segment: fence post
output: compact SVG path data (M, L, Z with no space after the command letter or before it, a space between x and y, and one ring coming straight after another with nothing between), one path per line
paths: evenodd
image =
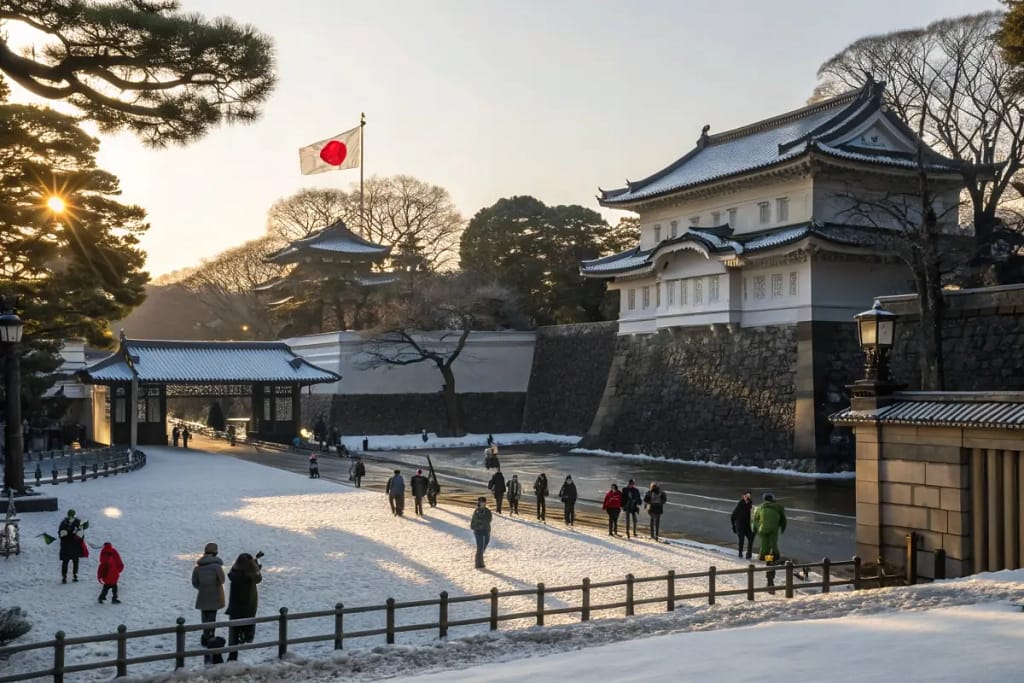
M626 579L626 616L634 616L634 574L627 574Z
M794 564L792 560L787 560L785 564L785 598L794 598Z
M175 646L176 652L175 665L175 669L179 669L185 667L185 659L184 654L186 647L186 634L184 626L186 622L185 617L178 617L176 621L175 637L176 641Z
M823 570L822 585L822 593L830 593L830 558L824 557L822 563Z
M122 624L117 627L116 656L116 677L123 677L127 676L127 640L126 635L127 629L126 625Z
M749 563L747 570L747 601L754 601L755 597L755 565Z
M498 590L495 586L490 591L491 598L490 599L490 630L494 631L498 629Z
M448 629L448 603L449 595L447 591L442 591L440 594L439 609L439 638L443 639L447 637Z
M394 644L395 640L395 602L394 598L388 598L386 602L386 644Z
M545 602L544 598L545 592L545 586L543 582L539 582L537 585L537 602L536 623L539 627L544 625L544 620Z
M343 603L339 602L335 606L335 623L334 630L335 634L334 645L334 650L339 650L343 648L344 627L343 622L344 611Z
M70 463L67 469L67 483L73 483L73 467Z
M55 633L54 658L54 683L63 683L64 677L65 642L65 634L62 630Z
M859 556L854 556L853 560L854 564L854 581L853 585L855 590L861 590L861 569L862 561Z
M589 621L590 617L590 579L585 577L582 581L582 592L581 615L581 621L584 622Z
M51 485L58 485L58 479L59 473L55 465L51 471L51 480L52 478Z
M675 597L675 570L669 570L667 577L667 602L666 607L667 611L674 611Z
M92 470L92 479L95 479L94 480L98 478L98 463L94 461L91 468Z
M936 580L946 579L945 563L946 555L945 550L940 548L935 551L934 556L934 563L933 578Z
M278 655L279 659L284 657L287 653L288 625L288 607L283 607L279 609L278 634Z
M907 585L915 585L917 577L917 545L918 537L915 531L906 535L906 540L905 575Z
M708 572L709 587L708 598L708 605L715 605L716 579L716 574L717 570L715 566L710 566Z
M87 465L83 463L80 466L80 477L82 482L87 481Z

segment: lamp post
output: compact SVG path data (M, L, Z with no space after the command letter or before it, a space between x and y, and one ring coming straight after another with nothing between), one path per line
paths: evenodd
M17 347L21 340L24 326L15 309L16 302L0 299L0 344L3 348L5 359L6 426L5 433L4 490L10 492L21 492L25 491L24 476L24 462L22 422L21 413L21 389L20 358Z
M896 387L891 382L888 363L888 358L895 339L895 323L898 316L882 307L876 299L871 309L855 315L859 343L865 355L864 377L856 381L850 388L853 394L851 407L856 410L872 410L889 403L886 399Z

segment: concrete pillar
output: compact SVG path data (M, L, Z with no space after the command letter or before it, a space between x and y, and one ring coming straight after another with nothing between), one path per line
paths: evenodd
M1002 499L1004 510L1003 543L1004 567L1008 569L1019 569L1018 556L1018 518L1016 512L1018 508L1017 475L1017 452L1007 450L1002 453L1003 467L1003 494Z
M985 450L980 448L973 448L971 452L971 497L969 507L971 522L973 573L988 571L987 525L986 482L986 473L987 455Z
M987 454L986 473L987 484L986 491L988 518L987 528L988 532L988 569L993 572L1004 568L1003 545L996 536L1003 527L1002 482L1003 477L1002 460L1002 452L997 449L989 449Z

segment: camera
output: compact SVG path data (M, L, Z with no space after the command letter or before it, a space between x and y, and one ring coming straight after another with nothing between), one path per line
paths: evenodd
M263 551L258 551L255 556L255 557L257 560L265 556Z

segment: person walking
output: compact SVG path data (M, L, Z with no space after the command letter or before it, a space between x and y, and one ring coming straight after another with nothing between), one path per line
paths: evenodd
M186 450L188 447L188 443L191 437L191 433L187 426L182 429L181 435L183 446Z
M411 491L414 498L414 506L415 514L423 516L423 497L426 495L428 487L428 479L423 475L422 470L417 470L417 474L412 477L410 484Z
M474 532L476 544L475 568L480 569L485 568L484 559L484 552L489 544L492 518L492 513L486 506L486 498L482 496L477 499L477 506L472 515L470 525L471 530Z
M664 507L667 502L667 498L663 490L656 483L652 483L649 490L644 497L644 502L650 516L650 537L654 540L660 540L660 520L664 511Z
M353 480L357 488L361 488L361 479L365 476L366 472L365 466L360 457L357 457L353 467Z
M61 562L61 569L62 583L67 584L68 567L70 562L72 569L72 582L78 582L79 561L83 556L87 556L82 535L85 527L77 517L74 509L69 509L65 517L61 522L58 529L58 536L60 543L59 558Z
M502 514L503 499L506 491L506 482L503 474L499 467L496 472L492 476L488 484L488 488L492 491L496 502L496 511L499 515Z
M609 535L618 535L618 520L622 506L622 495L618 488L617 484L612 483L608 492L607 492L602 505L602 509L606 511L608 517Z
M752 519L752 528L759 538L759 560L779 563L781 556L779 545L779 536L785 531L787 524L784 507L775 501L773 493L767 492L763 494L763 501L754 512Z
M118 593L118 583L119 577L124 568L122 559L118 552L110 542L104 542L100 553L97 577L102 586L101 592L98 598L98 603L104 603L108 592L112 593L112 604L120 604Z
M217 612L225 606L223 560L218 557L218 547L216 543L209 542L204 548L204 553L197 563L193 570L191 580L193 586L197 591L197 597L195 603L195 608L201 611L201 623L210 623L216 621ZM201 643L204 648L212 647L212 642L215 637L215 629L210 628L202 630ZM222 658L218 655L210 659L213 663Z
M172 444L176 449L179 445L179 441L181 433L179 428L176 424L172 430Z
M631 478L622 492L622 507L625 514L626 537L630 539L630 528L632 523L632 536L636 538L637 534L638 513L642 505L642 497L635 485L635 481Z
M423 443L427 443L428 441L428 433L425 427L421 431L421 439Z
M537 519L543 522L546 522L546 498L549 494L548 481L545 473L541 473L536 479L533 487L537 501L536 508Z
M226 613L232 620L255 617L258 609L258 592L257 585L262 581L261 566L256 558L248 553L241 553L228 573L227 577L230 582L229 598ZM228 645L232 646L253 642L255 633L255 624L241 626L229 626ZM238 651L234 650L228 654L228 661L238 660Z
M507 483L506 490L509 507L510 515L518 515L519 513L518 507L522 492L522 488L517 475L513 475L511 480Z
M566 525L570 526L574 526L575 516L575 506L578 496L577 488L571 476L567 476L559 492L559 498L562 502L564 507L564 520Z
M385 490L386 496L388 500L392 515L397 515L395 500L391 495L391 489L394 478L394 474L387 479L385 486Z
M314 452L312 452L309 457L309 474L310 478L316 479L320 478L317 454Z
M754 534L752 527L752 511L753 505L751 497L751 492L748 490L743 492L742 496L735 507L731 515L732 532L738 536L738 557L744 557L744 546L746 541L746 559L751 559Z
M438 496L440 492L441 488L434 472L432 471L429 478L427 490L427 497L429 506L433 508L437 507Z
M386 489L387 493L392 504L393 513L397 516L404 516L405 483L399 469L396 469L393 476L389 480Z

